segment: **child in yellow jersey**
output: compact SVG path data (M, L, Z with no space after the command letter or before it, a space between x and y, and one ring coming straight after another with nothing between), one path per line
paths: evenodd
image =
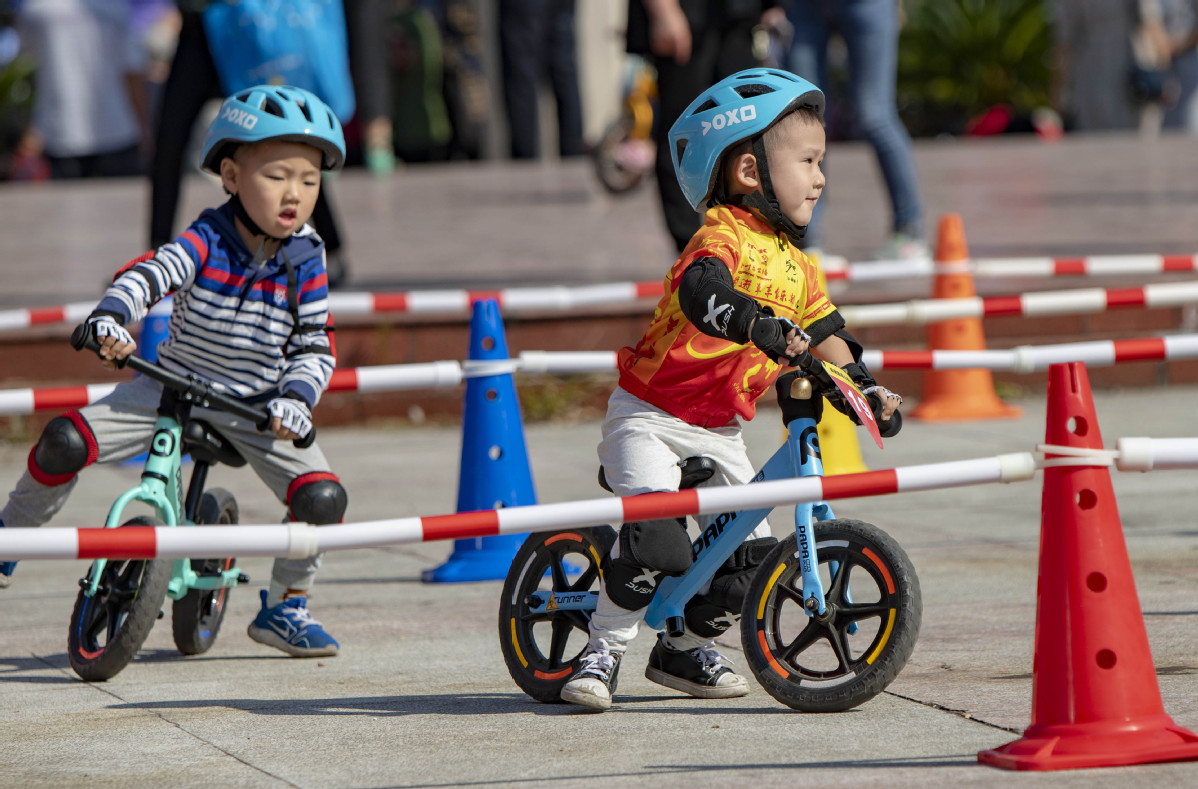
M823 95L814 85L788 72L753 68L725 79L697 97L670 130L669 145L682 190L697 211L706 207L705 221L666 276L664 294L641 341L618 352L619 386L611 396L598 453L609 485L618 496L679 489L681 460L700 454L714 460L718 469L709 484L747 484L755 473L746 453L738 418L752 419L757 399L773 385L782 368L807 350L843 368L864 388L885 437L899 432L901 397L875 384L860 360L862 348L844 329L844 320L819 286L815 264L796 248L826 182L820 168L824 154ZM560 694L563 700L601 711L610 707L621 658L655 592L658 578L683 574L692 564L692 547L682 518L625 524L605 564L599 603L590 623L590 642ZM745 696L749 686L716 650L713 640L738 620L743 596L755 568L776 542L764 521L685 609L686 633L677 639L660 633L645 673L650 680L703 699Z

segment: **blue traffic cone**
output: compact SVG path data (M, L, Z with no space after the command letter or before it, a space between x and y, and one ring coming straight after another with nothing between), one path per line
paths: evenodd
M467 379L464 407L457 512L537 504L523 431L521 414L511 371ZM422 580L426 582L462 582L504 579L514 557L527 535L515 534L456 540L452 554L443 565L423 572ZM505 360L509 358L502 322L496 300L485 300L474 303L471 323L469 360L474 361Z
M170 316L173 308L173 296L168 295L153 306L143 320L141 332L138 342L138 354L147 361L156 362L158 357L158 345L168 337Z

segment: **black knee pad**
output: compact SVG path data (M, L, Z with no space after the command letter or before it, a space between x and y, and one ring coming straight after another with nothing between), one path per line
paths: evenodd
M740 619L739 615L711 602L705 595L697 595L690 600L685 607L684 614L687 631L704 638L715 639L733 626Z
M293 482L288 495L288 503L289 513L293 521L320 525L339 523L343 518L348 502L347 492L336 477L330 474L303 475Z
M41 477L71 477L97 458L94 439L90 443L80 430L81 425L86 429L86 423L76 414L74 419L67 415L56 417L48 423L31 455L30 471L41 481Z
M706 595L712 602L735 614L740 614L746 593L753 577L759 567L779 542L773 536L744 541L715 573L709 590Z
M640 610L648 605L656 591L658 580L662 577L678 576L686 572L692 564L692 550L684 519L661 519L625 524L619 532L619 557L606 562L604 581L608 595L617 605L628 610Z
M708 593L694 596L687 604L684 613L688 630L699 636L713 638L723 633L738 620L749 585L758 568L778 543L775 537L766 537L747 541L738 546L732 556L721 565L713 576Z

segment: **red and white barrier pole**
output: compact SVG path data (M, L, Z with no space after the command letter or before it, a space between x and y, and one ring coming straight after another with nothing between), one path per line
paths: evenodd
M1156 438L1133 437L1118 439L1115 466L1122 471L1141 471L1198 468L1198 438Z
M1036 469L1035 457L1028 452L827 477L794 478L739 485L506 508L435 516L318 526L304 524L215 526L186 528L128 526L116 529L87 528L0 529L0 559L182 558L213 555L305 557L323 551L556 530L602 524L772 507L796 503L881 495L1031 479Z
M1119 363L1142 361L1173 361L1198 358L1198 334L1167 337L1085 342L1039 346L1022 346L1008 350L958 351L864 351L863 359L872 371L903 369L943 370L952 369L986 369L1027 374L1045 369L1052 364L1080 361L1090 366L1109 366Z
M23 329L37 325L52 324L65 322L76 323L83 321L95 307L96 301L84 303L74 303L62 306L45 308L0 310L0 331Z
M494 298L505 312L566 310L629 303L662 297L662 280L585 285L508 288L485 291L458 289L417 291L329 293L329 309L339 317L379 315L394 313L419 314L467 314L474 302ZM1046 257L977 259L965 265L974 276L994 278L1105 275L1144 275L1198 271L1196 255L1128 255L1063 258ZM932 274L937 270L931 259L898 260L851 263L839 256L825 256L820 263L829 281L876 281ZM42 308L0 310L0 331L23 329L36 325L83 321L95 307L95 301Z
M1077 257L1042 257L974 259L968 263L968 271L976 278L997 278L1144 275L1193 272L1198 270L1198 255L1094 255ZM820 262L829 281L858 281L891 279L933 274L936 270L934 263L928 259L873 261L861 263L848 263L842 258L834 258Z
M1198 333L1166 337L1074 343L1039 346L1022 346L1007 350L953 351L864 351L863 359L873 371L904 369L923 370L985 369L1027 374L1045 369L1051 364L1082 361L1093 367L1140 361L1175 361L1198 358ZM467 378L510 372L533 374L575 374L610 373L616 370L616 353L609 351L523 351L517 359L499 360L482 364L450 361L405 365L389 365L335 370L328 391L383 392L458 386ZM37 411L85 407L111 392L115 383L56 388L0 390L0 416L27 415Z
M1099 313L1117 309L1138 308L1166 308L1198 303L1198 282L1160 283L1138 288L1118 289L1089 289L1041 292L1002 297L915 300L903 303L844 306L839 309L848 325L853 328L904 324L921 325L954 319L1009 316L1039 317L1055 315Z

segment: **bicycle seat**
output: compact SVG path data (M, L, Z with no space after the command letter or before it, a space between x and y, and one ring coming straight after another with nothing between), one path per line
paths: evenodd
M681 462L681 474L679 490L693 488L706 481L714 475L716 468L714 461L710 458L703 456L693 456ZM598 481L600 486L609 492L613 492L606 479L604 470L601 465L598 472Z
M195 461L213 465L221 463L234 468L246 465L246 460L234 447L231 443L206 421L199 419L190 419L183 428L183 451L190 453Z

